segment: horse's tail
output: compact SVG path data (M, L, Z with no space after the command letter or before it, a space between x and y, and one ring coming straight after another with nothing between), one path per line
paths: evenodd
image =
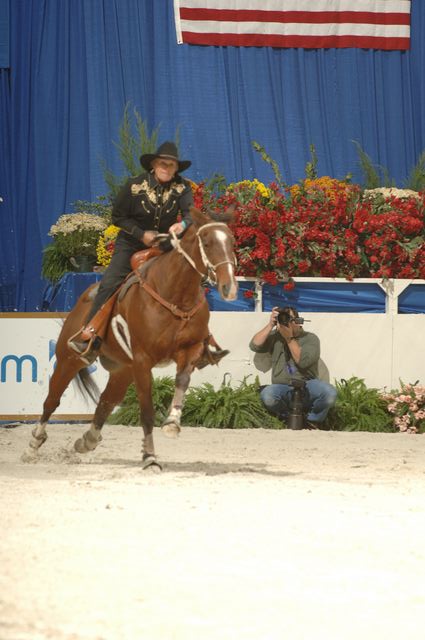
M90 373L88 368L82 368L78 373L75 379L76 381L79 392L85 397L90 397L97 406L97 404L99 399L100 391L96 383Z

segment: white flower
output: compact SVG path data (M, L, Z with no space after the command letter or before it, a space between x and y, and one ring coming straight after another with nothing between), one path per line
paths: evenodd
M420 196L416 191L408 189L402 189L391 187L392 188L384 187L379 188L371 189L364 190L363 195L364 198L372 198L377 195L381 195L385 198L395 197L400 199L413 198L420 200Z
M74 214L64 214L60 216L56 223L52 225L48 234L53 237L59 234L68 235L76 232L93 231L101 232L108 226L104 218L95 214L83 213L78 213Z

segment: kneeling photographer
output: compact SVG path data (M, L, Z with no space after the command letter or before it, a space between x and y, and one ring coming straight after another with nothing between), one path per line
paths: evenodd
M294 393L294 387L298 387L301 382L304 389L304 409L308 420L305 426L318 427L324 421L330 408L336 403L336 390L332 385L318 379L318 365L320 357L320 339L313 333L304 331L303 327L304 319L299 317L297 310L293 307L286 307L282 308L274 307L267 325L252 337L249 346L252 351L259 353L270 353L272 363L272 383L261 390L261 399L267 410L286 421L291 410Z

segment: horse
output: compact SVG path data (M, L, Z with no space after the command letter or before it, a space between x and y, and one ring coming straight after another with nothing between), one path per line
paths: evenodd
M106 332L99 351L100 362L109 373L108 381L98 401L90 427L73 445L78 454L93 451L102 440L101 431L106 420L116 406L122 402L129 384L134 382L137 393L144 436L142 446L142 468L162 469L156 457L153 438L154 410L152 398L152 367L176 363L175 388L169 412L162 425L163 432L170 437L178 437L184 396L189 385L191 375L204 350L209 337L208 323L210 312L201 282L206 278L215 283L222 299L229 301L237 299L238 286L235 275L236 261L233 235L228 225L235 213L232 208L220 214L212 212L204 213L192 206L191 215L193 223L179 239L174 234L171 241L173 249L148 261L133 282L129 278L126 291L117 296ZM47 438L46 426L50 417L59 405L62 395L69 384L77 375L90 393L88 367L68 345L68 341L84 323L97 287L95 283L82 294L64 322L56 347L56 367L51 378L41 417L33 430L29 445L22 457L26 462L34 459Z

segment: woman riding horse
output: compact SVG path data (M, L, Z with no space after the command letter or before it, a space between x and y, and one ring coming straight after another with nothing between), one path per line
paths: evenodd
M155 422L155 410L152 391L154 367L175 363L176 367L174 394L168 412L161 426L164 434L176 438L180 432L181 418L185 395L190 383L191 375L202 357L209 334L208 328L210 313L208 304L201 286L202 279L207 277L216 283L217 291L222 299L230 302L237 299L238 285L235 274L236 260L234 250L234 238L229 225L234 219L234 208L216 212L204 212L192 207L191 212L192 223L180 239L172 233L173 249L150 261L130 277L117 296L113 295L103 308L113 301L111 321L106 328L99 353L100 364L109 372L108 381L99 398L92 393L96 406L90 427L74 444L74 449L81 454L94 450L102 440L102 428L114 408L122 402L129 384L134 383L139 402L141 423L143 427L142 468L160 469L154 448L153 429ZM78 375L86 390L90 391L90 373L80 354L70 351L69 342L78 332L88 314L97 286L91 285L81 296L66 318L56 344L56 365L49 381L49 392L43 404L43 412L33 430L29 444L22 457L25 462L37 459L38 451L47 439L47 427L49 419L59 405L63 394L70 383Z
M153 246L159 233L173 233L179 236L191 224L190 209L193 204L192 190L188 181L181 177L180 173L191 166L191 161L179 159L176 144L168 141L162 144L154 154L145 154L140 157L140 162L145 172L134 178L129 179L116 198L112 212L112 223L120 228L111 262L104 274L84 327L68 341L69 346L78 353L86 364L90 364L96 359L113 304L105 305L132 270L131 258L134 253L151 248L145 259L161 253L161 249ZM211 362L216 363L229 352L219 348L213 338L210 342L216 349L213 353L209 351L201 366ZM181 222L176 220L181 212Z

